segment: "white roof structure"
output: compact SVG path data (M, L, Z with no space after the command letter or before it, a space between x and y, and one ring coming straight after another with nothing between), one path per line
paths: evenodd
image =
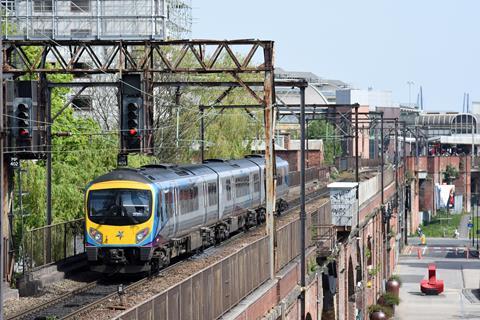
M359 184L356 182L334 182L327 185L328 188L347 189L350 189L355 187Z

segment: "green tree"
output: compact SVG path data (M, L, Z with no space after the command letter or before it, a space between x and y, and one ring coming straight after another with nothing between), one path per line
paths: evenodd
M199 110L198 105L206 106L203 116L205 127L205 157L234 158L240 157L251 152L251 142L257 137L263 136L263 109L247 110L220 110L207 107L217 104L227 105L236 104L258 104L249 93L242 88L230 89L220 102L215 101L225 93L225 88L193 88L183 89L180 93L179 100L176 96L176 89L164 91L159 102L162 111L157 114L156 123L156 143L155 147L156 155L161 162L194 162L199 160L200 130L200 120L202 116ZM226 74L208 74L202 76L201 81L235 81L233 76ZM233 66L234 63L226 53L219 57L218 66ZM256 74L240 75L243 81L262 81L261 76ZM195 65L193 57L186 56L185 66ZM182 80L173 75L169 81ZM260 97L263 92L256 92ZM177 126L179 139L177 143Z
M323 139L324 155L324 160L326 164L334 164L335 156L341 152L341 146L340 141L336 141L336 133L335 126L329 123L325 120L314 120L308 122L308 139Z
M448 164L444 173L444 180L448 181L447 182L447 184L452 184L453 182L453 180L457 179L459 175L459 170L455 167L449 164Z

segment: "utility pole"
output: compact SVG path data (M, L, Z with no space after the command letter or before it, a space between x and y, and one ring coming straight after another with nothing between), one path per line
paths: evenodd
M414 82L409 80L408 82L407 80L407 83L409 87L409 106L411 109L411 86L414 85Z
M306 251L305 238L306 212L305 211L305 87L301 86L300 89L300 122L301 138L300 143L301 147L300 174L300 188L301 192L300 197L300 213L301 231L300 250L301 257L300 262L301 277L300 281L301 291L300 297L301 301L301 310L300 319L303 320L305 319L306 304L305 297L306 277L305 272L306 264L305 249Z
M275 280L275 243L274 239L275 235L274 219L275 203L274 162L273 137L274 139L273 108L274 74L273 69L268 69L273 66L273 42L270 42L265 48L265 65L268 71L265 71L264 88L264 110L265 132L265 167L266 189L266 196L265 200L266 204L266 230L268 237L269 243L268 247L270 267L270 279Z
M5 115L3 88L4 90L3 71L3 35L0 35L0 116L1 114L0 123L0 182L1 186L0 191L0 281L0 320L3 320L3 300L4 292L3 288L4 284L4 272L3 268L4 264L4 257L6 250L4 247L3 235L4 219L4 201L5 203L4 193L6 189L4 183L4 140L5 136L4 131L4 113Z

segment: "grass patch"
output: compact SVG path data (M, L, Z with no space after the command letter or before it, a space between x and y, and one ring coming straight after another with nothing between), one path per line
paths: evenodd
M449 214L448 216L446 212L438 212L436 216L431 219L430 223L424 225L422 228L423 233L428 237L445 237L452 238L454 235L455 229L458 229L460 222L462 218L462 214Z

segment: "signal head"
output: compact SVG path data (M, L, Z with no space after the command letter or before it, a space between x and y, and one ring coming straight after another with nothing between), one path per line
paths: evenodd
M136 112L138 110L138 106L137 103L129 103L127 107L130 112Z

